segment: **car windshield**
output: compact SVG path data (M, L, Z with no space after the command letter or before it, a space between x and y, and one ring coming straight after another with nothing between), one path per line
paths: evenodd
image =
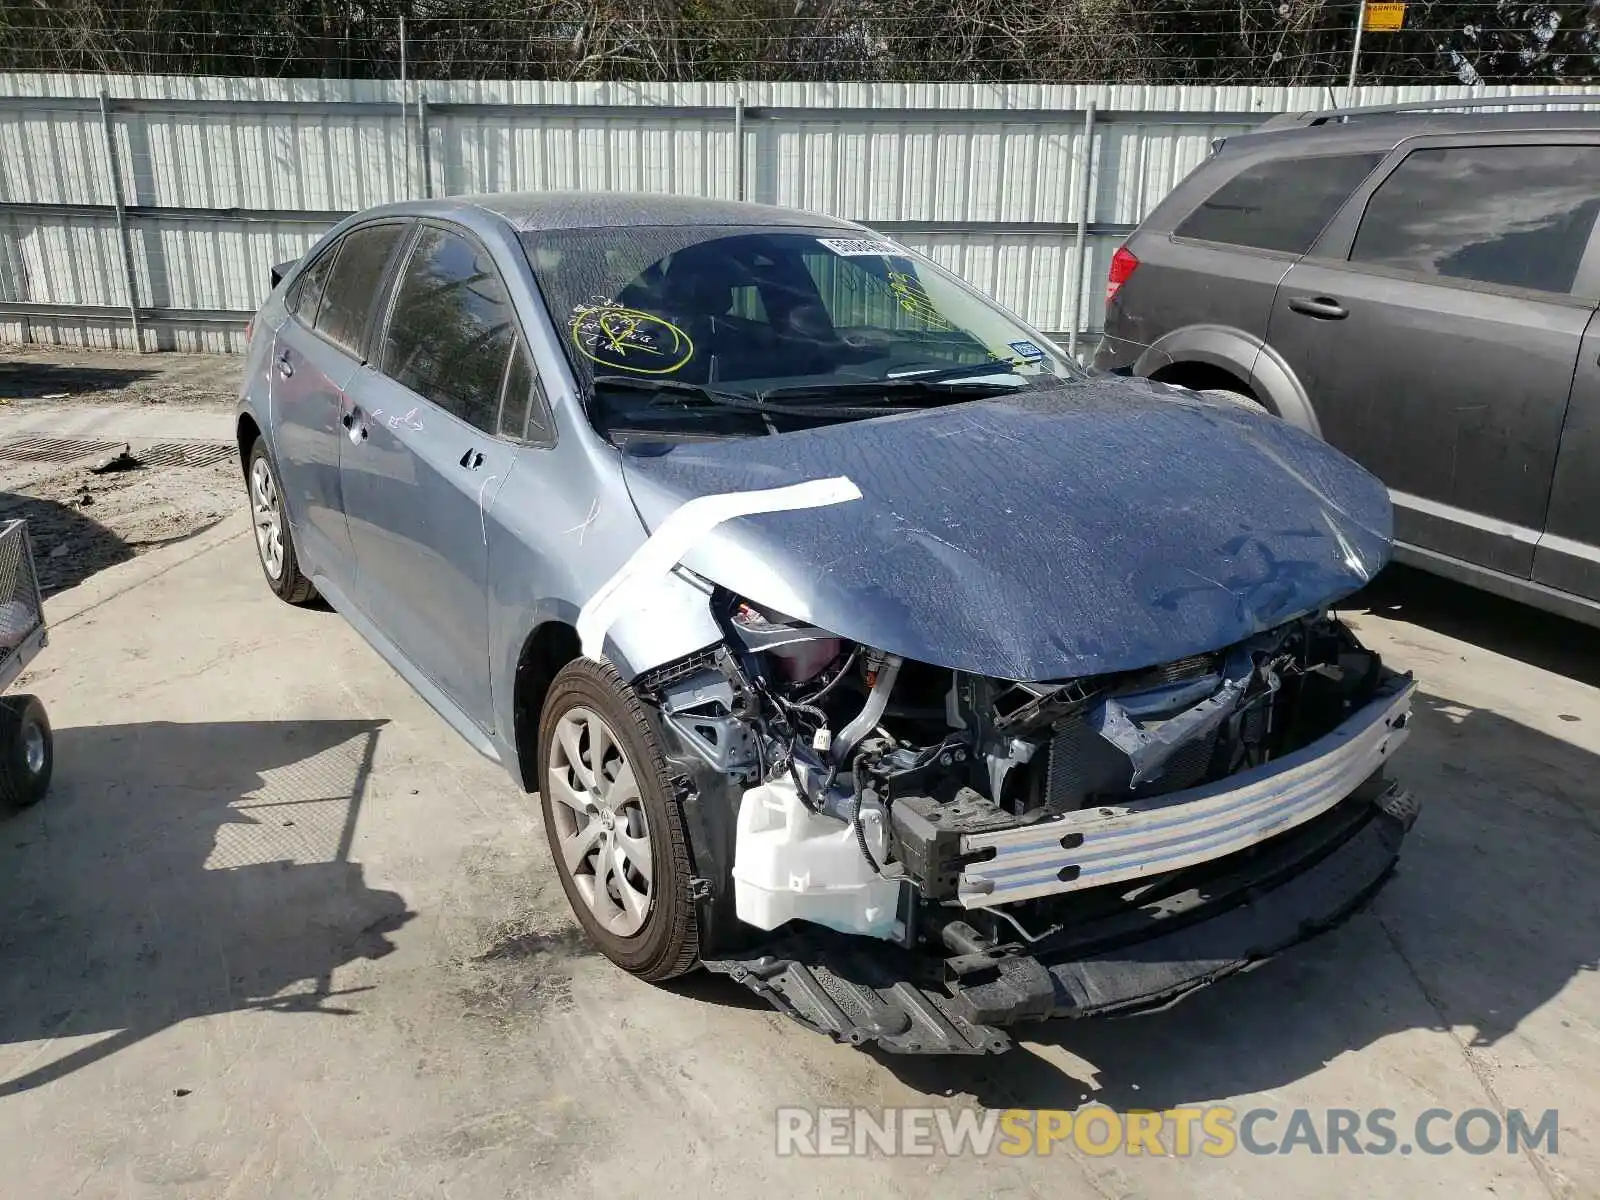
M734 437L928 407L1082 378L1077 366L944 269L884 238L835 228L676 226L544 230L523 235L522 242L597 426L614 438L625 433Z

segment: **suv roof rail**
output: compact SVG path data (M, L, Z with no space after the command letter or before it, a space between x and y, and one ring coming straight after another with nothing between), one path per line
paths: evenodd
M1333 123L1342 123L1352 117L1502 107L1518 108L1551 105L1600 105L1600 93L1581 93L1474 97L1418 101L1280 114L1257 128L1264 130L1296 126L1310 127Z

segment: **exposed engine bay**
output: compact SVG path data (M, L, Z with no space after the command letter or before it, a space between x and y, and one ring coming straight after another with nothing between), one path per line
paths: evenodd
M1403 732L1411 688L1330 613L1307 616L1218 651L1115 675L1043 683L997 680L900 659L719 592L712 603L726 635L723 646L640 677L635 686L655 705L675 747L707 892L731 876L732 911L740 925L769 931L794 921L948 954L1037 941L1082 919L1132 904L1127 888L1242 850L1323 813L1369 780ZM1337 753L1320 745L1339 732Z

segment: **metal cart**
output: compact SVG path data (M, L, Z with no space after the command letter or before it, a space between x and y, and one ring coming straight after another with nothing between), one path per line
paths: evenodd
M40 592L26 520L12 520L0 527L0 693L9 688L48 641ZM37 803L48 790L53 764L53 738L44 706L35 695L0 696L0 807L21 808Z

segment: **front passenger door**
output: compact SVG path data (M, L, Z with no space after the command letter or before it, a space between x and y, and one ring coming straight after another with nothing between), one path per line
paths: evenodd
M517 445L496 435L518 327L509 297L489 252L464 231L431 222L424 224L398 277L393 308L372 363L352 387L340 473L345 509L357 564L356 602L385 636L482 730L494 731L488 664L487 512L515 464Z

